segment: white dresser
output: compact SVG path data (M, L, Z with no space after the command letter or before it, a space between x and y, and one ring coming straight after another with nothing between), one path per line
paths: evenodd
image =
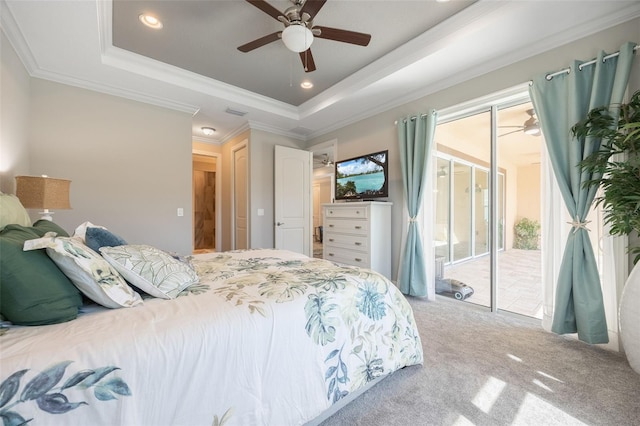
M391 279L391 202L348 202L342 203L323 204L323 228L324 232L323 243L323 258L328 260L372 269Z

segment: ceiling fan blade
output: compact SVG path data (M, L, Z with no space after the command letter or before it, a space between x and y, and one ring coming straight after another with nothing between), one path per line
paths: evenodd
M277 9L272 6L264 0L245 0L262 11L271 16L276 20L280 20L279 17L284 15Z
M305 72L312 72L316 70L316 68L314 60L311 51L311 49L307 49L307 51L301 52L299 53Z
M500 137L515 133L520 132L523 130L519 129L517 130L516 130L502 134L501 134L497 137Z
M300 11L300 16L304 13L308 13L313 21L314 18L319 10L323 7L327 0L307 0L304 4Z
M326 39L342 42L363 46L367 46L369 43L372 35L362 33L339 29L321 26L314 26L313 29L316 30L316 29L320 30L320 34L315 37Z
M281 32L277 32L262 37L257 39L238 47L238 50L245 53L280 39Z

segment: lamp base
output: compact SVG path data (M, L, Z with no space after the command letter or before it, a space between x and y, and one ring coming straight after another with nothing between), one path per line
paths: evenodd
M40 220L45 220L52 221L52 215L55 213L47 209L43 209L45 210L39 213L43 216L41 216Z

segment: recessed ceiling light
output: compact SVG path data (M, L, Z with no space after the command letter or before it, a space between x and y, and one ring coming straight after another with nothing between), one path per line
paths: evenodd
M201 129L204 134L208 136L210 136L214 134L216 130L214 128L208 127L202 127Z
M300 85L301 87L305 89L309 89L313 87L313 83L307 80L304 80Z
M163 28L163 25L161 21L155 17L151 15L146 14L142 14L138 16L140 21L141 22L146 26L155 29L159 29Z

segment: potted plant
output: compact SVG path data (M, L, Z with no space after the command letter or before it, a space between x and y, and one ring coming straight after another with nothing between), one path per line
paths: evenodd
M528 250L539 250L539 238L540 224L538 221L524 217L514 225L515 236L514 243L514 248Z
M604 220L610 227L611 235L633 235L637 237L640 230L640 91L636 91L628 103L617 106L613 116L608 107L602 107L591 110L586 119L576 124L572 129L575 137L594 137L601 138L600 149L586 157L580 164L581 170L593 173L597 177L584 183L586 187L599 186L602 190L595 200L596 204L602 206ZM640 326L640 310L637 305L640 298L640 267L637 263L640 258L640 246L629 246L628 250L634 257L634 267L628 278L621 296L619 312L619 324L623 344L629 363L636 372L640 373ZM620 114L617 123L615 114Z

